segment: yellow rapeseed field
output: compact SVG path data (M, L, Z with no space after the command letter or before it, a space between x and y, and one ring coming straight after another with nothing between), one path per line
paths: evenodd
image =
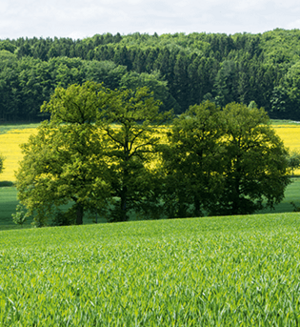
M300 126L296 125L274 125L273 128L274 128L276 132L283 141L286 147L291 151L296 150L296 151L300 151ZM300 174L300 169L294 171L294 173L298 175Z
M19 145L23 143L26 143L30 135L37 133L37 128L27 128L29 129L12 130L4 134L0 134L0 142L1 146L0 150L1 154L5 157L4 166L4 171L0 175L0 181L15 181L14 173L18 168L18 164L22 159L22 154Z
M289 148L291 150L299 150L300 152L300 126L296 125L276 125L272 127L274 128L276 132L284 142L285 146Z
M0 134L0 142L1 146L0 153L5 157L4 166L4 170L0 177L0 181L15 181L14 173L18 168L18 164L22 159L22 154L19 145L26 142L31 134L37 134L37 128L29 128L27 129L20 129L12 130L4 134ZM284 142L285 146L292 150L300 150L300 126L296 125L274 125L273 127ZM297 174L300 174L300 169L294 172Z

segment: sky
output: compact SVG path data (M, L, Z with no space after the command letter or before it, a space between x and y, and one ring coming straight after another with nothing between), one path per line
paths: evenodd
M300 0L294 0L151 0L42 0L0 0L0 39L16 39L20 37L40 37L44 38L51 37L69 37L75 39L80 39L98 34L111 33L124 35L137 32L152 34L156 32L158 34L182 32L187 34L192 32L221 33L231 34L247 32L257 34L277 28L289 29L300 28Z

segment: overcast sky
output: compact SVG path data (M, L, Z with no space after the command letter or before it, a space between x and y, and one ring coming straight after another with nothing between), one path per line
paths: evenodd
M121 35L137 32L153 34L155 31L159 34L182 32L188 33L195 32L205 32L233 34L239 32L260 33L277 28L291 29L300 28L300 0L294 0L151 0L36 0L0 0L0 39L24 37L70 37L76 39L109 32L115 35L118 31Z

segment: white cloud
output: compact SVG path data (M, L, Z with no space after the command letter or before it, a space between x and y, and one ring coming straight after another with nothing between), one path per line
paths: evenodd
M287 24L287 29L293 29L297 28L295 29L300 29L300 19L296 19L298 20L293 20L293 21Z
M300 27L299 20L300 3L295 0L233 0L229 1L221 0L188 0L184 1L180 0L89 0L82 1L76 0L71 1L67 0L1 0L0 7L1 16L0 25L0 38L10 38L40 36L46 37L51 36L80 38L108 32L125 34L136 32L160 33L191 32L222 32L230 34L243 31L255 33L271 30L277 27L286 28L293 28Z

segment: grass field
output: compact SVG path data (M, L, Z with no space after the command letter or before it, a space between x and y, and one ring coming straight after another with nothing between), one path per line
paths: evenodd
M272 125L287 125L291 126L292 125L296 126L300 126L300 122L295 121L291 120L286 120L272 119L271 122Z
M17 191L15 187L2 187L0 182L0 230L17 229L27 228L31 227L32 220L26 221L23 227L20 226L13 223L11 215L15 210L17 203L18 205L17 196ZM272 212L279 213L287 212L291 212L295 209L291 204L292 200L296 205L296 206L300 207L300 178L294 178L292 184L288 186L285 194L285 198L280 204L276 205L274 211L270 209L266 209L259 212L260 213L268 213ZM84 218L84 224L91 224L93 220ZM104 218L99 217L99 222L105 222Z
M282 214L148 221L53 228L33 229L0 232L0 326L236 326L298 326L300 322L300 269L300 215L296 213Z

